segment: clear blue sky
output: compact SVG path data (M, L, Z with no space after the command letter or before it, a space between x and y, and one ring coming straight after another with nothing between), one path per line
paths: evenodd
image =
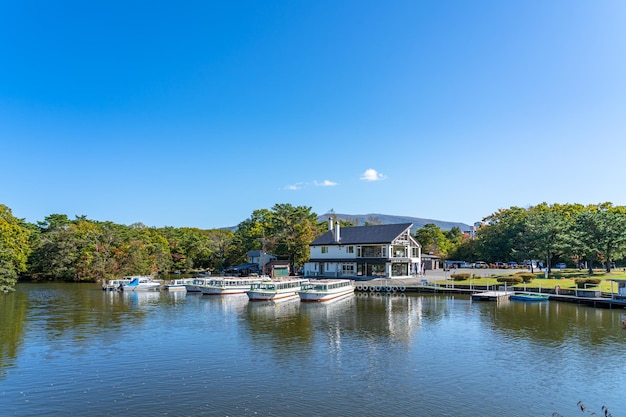
M331 210L352 214L382 213L472 223L502 208L549 203L626 203L626 2L621 0L331 1L19 1L0 1L0 203L12 208L14 215L35 223L53 212L124 224L207 228L233 226L249 217L253 211L282 203L309 206L319 215Z

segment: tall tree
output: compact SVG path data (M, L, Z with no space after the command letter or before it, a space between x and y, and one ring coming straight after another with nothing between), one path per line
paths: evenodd
M520 255L516 250L520 245L520 240L525 232L525 221L528 213L525 209L518 207L512 207L508 209L501 209L497 212L485 218L485 225L480 227L477 232L477 237L478 243L477 248L479 256L485 261L490 262L517 260Z
M447 258L448 253L452 246L450 241L438 226L434 224L427 224L416 231L415 236L417 240L422 246L422 252L436 255L442 258Z
M565 217L562 212L552 209L544 204L533 208L526 219L526 225L527 241L531 250L531 255L535 256L539 259L546 259L546 275L551 267L551 262L555 254L562 254L567 246L567 236L566 232L568 227Z
M26 270L26 263L31 250L29 243L30 230L28 229L23 221L14 217L11 210L7 206L0 204L0 291L8 291L13 290L18 278L18 274Z
M268 251L274 251L276 242L276 238L272 229L272 219L273 213L267 209L254 210L249 218L241 222L234 233L232 258L234 262L245 262L247 251L264 249Z
M233 249L234 234L231 230L221 229L213 229L208 231L207 231L209 242L209 246L211 250L211 258L209 266L214 270L223 271L226 260Z
M626 247L626 214L623 209L614 208L610 205L605 204L598 206L590 206L587 210L580 213L576 218L574 224L574 233L580 246L587 255L589 275L593 274L593 260L597 258L603 259L607 273L611 271L611 262L614 256L623 254Z
M281 256L289 260L292 271L301 266L309 259L309 243L313 241L319 234L319 228L317 218L317 214L311 212L311 207L299 206L294 207L290 204L277 204L272 207L271 226L272 236L276 244L276 255Z

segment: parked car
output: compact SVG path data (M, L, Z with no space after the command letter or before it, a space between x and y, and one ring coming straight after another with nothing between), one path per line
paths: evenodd
M508 268L518 268L518 263L516 262L508 262L507 264Z
M560 269L565 269L567 267L565 263L557 263L555 266L555 268Z

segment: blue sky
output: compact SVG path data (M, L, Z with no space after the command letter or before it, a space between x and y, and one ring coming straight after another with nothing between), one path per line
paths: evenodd
M0 1L0 203L12 209L14 215L35 223L53 212L124 224L207 228L233 226L249 217L253 211L282 203L309 206L318 214L333 210L351 214L382 213L472 223L502 208L549 203L597 203L607 201L626 206L623 188L626 171L626 3L620 0L364 1L40 1Z

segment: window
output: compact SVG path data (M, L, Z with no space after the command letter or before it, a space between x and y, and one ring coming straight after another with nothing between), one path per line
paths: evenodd
M321 249L321 253L328 253L328 247L326 246L322 246Z
M342 264L342 275L346 275L353 276L354 274L354 264L350 263L346 263Z
M354 246L347 246L347 253L354 253Z

